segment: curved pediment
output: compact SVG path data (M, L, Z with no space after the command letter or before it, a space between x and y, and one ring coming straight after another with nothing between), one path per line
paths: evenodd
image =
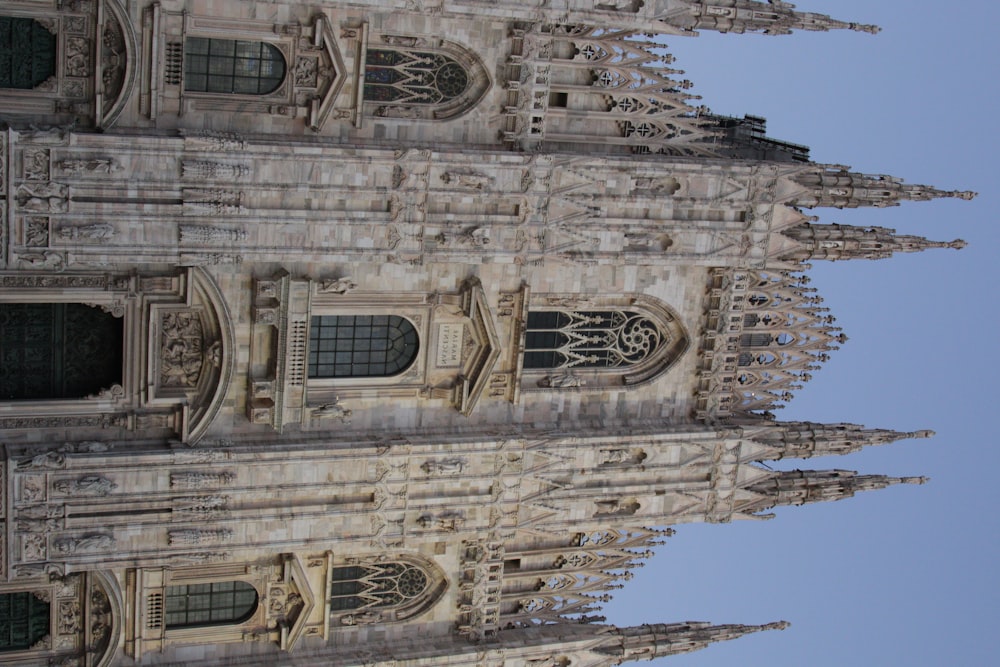
M103 17L103 24L98 27L101 32L101 48L97 50L97 61L95 71L95 88L97 95L95 114L97 128L107 128L113 125L123 111L135 86L138 70L136 58L138 51L136 34L126 12L117 0L104 0L99 17Z
M151 403L186 401L187 411L181 434L185 442L194 443L203 435L222 406L233 374L235 359L235 336L231 319L222 295L212 278L201 269L192 269L188 275L186 304L153 305L150 310L150 371Z

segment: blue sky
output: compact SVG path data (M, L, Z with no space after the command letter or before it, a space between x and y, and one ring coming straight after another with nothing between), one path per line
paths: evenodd
M793 622L789 630L761 634L661 662L672 667L763 665L770 667L996 665L995 634L1000 615L1000 532L994 511L1000 504L1000 451L993 433L999 392L996 386L1000 231L997 222L998 90L1000 3L977 0L954 4L927 1L802 0L799 9L882 26L882 34L806 33L780 37L709 34L668 40L678 62L712 111L732 115L750 113L767 117L770 136L809 145L815 161L846 164L862 172L892 174L911 182L980 192L973 203L950 199L883 210L817 210L822 222L885 226L939 240L966 239L969 248L936 250L875 262L817 262L809 275L850 339L778 417L785 420L846 421L899 430L935 429L934 439L905 441L849 456L794 462L788 467L853 469L866 473L931 476L925 486L898 486L835 503L780 509L775 521L682 527L605 610L610 622L620 625L691 620L736 623Z

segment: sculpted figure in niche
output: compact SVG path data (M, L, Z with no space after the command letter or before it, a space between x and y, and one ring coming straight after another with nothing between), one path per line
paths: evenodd
M357 283L346 276L340 278L320 281L317 291L321 293L329 293L342 295L357 288Z
M457 458L439 459L426 461L420 466L423 471L429 475L451 475L460 474L464 468L464 460Z
M69 495L92 496L105 496L119 486L114 482L104 477L93 475L89 475L73 480L58 480L53 484L53 488L60 493Z
M43 184L22 184L19 189L16 198L19 206L25 211L46 212L63 212L67 210L68 189L66 185L53 182Z
M428 515L424 515L417 519L417 524L421 527L428 530L433 529L443 530L449 532L454 532L460 528L464 523L464 518L459 512L445 512L438 516Z
M338 397L332 402L325 404L313 409L312 414L314 418L337 418L343 423L349 423L352 415L352 411L340 404Z
M559 374L557 375L547 376L538 381L538 387L559 388L575 388L584 386L587 382L580 377L570 374Z
M448 246L453 242L459 245L463 245L479 247L485 247L489 245L491 241L488 230L485 230L477 226L464 230L460 233L453 236L442 232L435 237L435 241L443 246Z
M29 141L35 144L59 144L63 143L67 135L75 126L75 122L64 126L57 126L43 127L31 125L29 130L16 132L20 139Z
M62 170L68 173L74 174L84 172L111 174L122 170L123 168L114 158L90 158L88 159L69 159L63 160L58 164Z
M616 498L606 500L596 501L595 503L597 510L594 515L595 517L608 516L630 516L635 514L641 506L634 498L626 499Z
M471 173L445 172L440 177L444 183L452 185L456 187L482 191L488 189L492 182L492 178L483 174Z
M625 465L640 464L647 458L646 452L638 447L633 449L602 449L601 452L603 459L602 464L607 465L617 465L621 464Z
M680 188L680 184L675 178L669 177L660 178L644 177L637 177L634 180L636 190L649 192L655 194L663 194L669 196L674 195Z
M379 612L369 611L357 614L349 614L341 618L341 624L351 626L358 625L369 625L379 623L383 621L383 615Z
M378 107L373 114L378 117L406 119L419 119L423 117L423 111L418 108L404 105L398 106L383 105Z
M427 45L427 40L412 36L386 35L382 35L381 39L384 43L389 45L406 47L425 46Z
M59 228L57 232L62 239L69 240L76 240L80 239L95 240L106 240L114 237L116 233L114 225L107 223L94 223L94 224L78 226L67 225Z
M34 469L60 469L65 467L65 455L57 451L51 451L36 455L33 457L19 461L17 465L17 470Z
M115 542L113 537L106 534L92 533L80 537L72 538L62 538L55 541L54 546L56 552L65 555L81 552L105 551L112 548Z

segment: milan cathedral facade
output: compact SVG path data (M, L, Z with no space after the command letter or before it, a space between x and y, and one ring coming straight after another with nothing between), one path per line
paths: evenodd
M845 339L805 276L809 261L867 259L964 243L938 243L886 229L820 223L816 210L971 196L810 161L807 147L767 137L763 118L715 115L695 97L661 41L709 30L782 34L797 30L878 29L796 10L790 3L743 0L351 0L318 2L222 0L8 0L0 15L0 386L0 663L14 665L322 665L332 667L600 667L681 653L785 623L760 626L671 623L618 628L604 623L599 607L676 524L766 518L771 507L841 499L862 491L924 479L866 476L843 470L773 471L764 462L836 454L930 433L775 420L774 414Z

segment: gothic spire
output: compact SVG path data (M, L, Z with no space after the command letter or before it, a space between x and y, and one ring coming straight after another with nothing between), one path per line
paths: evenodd
M823 14L795 11L795 5L781 0L770 0L766 3L748 0L738 0L734 3L715 0L704 0L694 3L692 9L696 17L695 28L737 33L758 32L774 35L789 34L794 30L820 31L839 30L849 30L874 34L880 31L879 26L837 20Z
M761 625L743 625L737 624L715 625L705 622L691 622L668 624L653 624L621 628L611 635L621 641L619 645L611 645L598 650L603 654L621 656L614 664L637 660L648 660L686 653L702 649L713 643L735 639L758 632L768 630L782 630L790 626L785 620Z
M772 460L779 460L785 458L808 458L827 455L841 455L856 452L867 446L876 446L911 438L929 438L934 435L934 431L924 430L905 432L883 429L867 429L860 425L847 423L824 424L811 422L780 422L751 437L755 441L768 446L779 448L781 452Z
M932 241L920 236L896 234L896 230L889 228L831 224L816 225L807 222L782 231L784 235L801 243L805 247L791 251L785 258L802 260L817 259L839 260L850 259L878 259L887 258L897 252L918 252L931 248L947 248L962 249L967 243L959 238L949 242Z
M799 184L806 187L807 191L796 197L789 203L809 208L816 207L852 208L867 206L876 207L898 206L902 201L927 201L939 198L957 198L969 201L977 195L973 191L947 191L929 186L904 184L901 179L886 175L875 175L850 172L847 167L836 165L816 165L816 168L798 175L795 179Z
M795 470L777 472L765 479L750 485L747 490L767 496L766 500L755 503L754 511L777 506L792 505L800 505L813 502L833 501L851 497L857 492L880 489L897 484L923 484L930 480L925 477L890 477L882 475L859 475L856 471L840 470L812 471Z

